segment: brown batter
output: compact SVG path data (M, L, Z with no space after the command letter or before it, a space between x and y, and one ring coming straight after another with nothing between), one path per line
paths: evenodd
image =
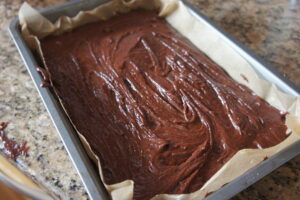
M0 139L2 146L1 144L0 150L4 153L6 157L16 161L17 158L22 155L25 156L29 155L28 154L28 150L31 148L27 145L27 141L25 141L20 144L13 140L7 137L5 130L8 124L8 122L1 122L0 125Z
M42 48L53 87L62 101L71 120L79 132L84 135L94 151L100 157L105 183L111 184L130 179L134 181L134 199L145 200L161 193L189 193L199 189L213 175L238 151L245 148L265 148L278 144L286 138L285 114L282 114L248 88L231 79L225 72L162 19L158 18L155 11L138 11L122 14L107 21L89 24L58 36L48 37L42 41Z

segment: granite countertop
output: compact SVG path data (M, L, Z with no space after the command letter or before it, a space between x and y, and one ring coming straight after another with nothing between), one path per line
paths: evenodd
M30 78L16 49L9 37L7 30L8 25L11 19L16 16L22 0L0 0L0 121L6 121L10 122L7 133L17 141L28 141L30 148L28 157L18 157L17 165L39 182L48 187L64 199L87 199L88 197L81 181L74 168L52 123ZM300 88L300 0L275 0L271 1L255 0L233 0L229 1L217 0L188 0L217 24L231 34L265 60L270 63ZM231 200L282 199L300 199L300 155L278 169L236 196ZM66 0L29 0L30 5L38 9Z

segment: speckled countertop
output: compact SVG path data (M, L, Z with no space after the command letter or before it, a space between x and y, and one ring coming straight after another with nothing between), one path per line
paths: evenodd
M65 199L88 199L87 195L81 182L46 111L17 51L9 37L7 30L10 20L15 17L23 0L0 0L0 121L9 121L8 134L18 141L27 140L30 147L29 156L18 158L18 165L27 173L33 176L39 182L50 188ZM294 0L233 0L229 1L217 0L188 0L216 23L271 64L278 70L300 87L300 0ZM300 199L300 156L298 156L258 182L236 196L231 200L279 200L283 199L296 200ZM36 8L42 8L65 0L29 0L28 2Z

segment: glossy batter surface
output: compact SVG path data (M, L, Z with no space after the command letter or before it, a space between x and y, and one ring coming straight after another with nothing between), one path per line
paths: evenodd
M117 16L107 21L90 24L59 36L48 37L42 41L42 48L48 69L49 77L69 116L78 131L85 136L94 151L100 158L106 184L116 183L129 179L134 180L134 199L145 200L161 193L189 193L199 189L215 173L238 151L245 148L265 148L278 144L286 138L285 116L256 95L249 89L233 80L218 66L168 25L164 19L157 18L155 11L143 11L139 10Z

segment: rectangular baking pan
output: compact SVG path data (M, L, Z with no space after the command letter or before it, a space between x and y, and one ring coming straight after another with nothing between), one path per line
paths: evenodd
M98 172L89 158L82 145L77 134L73 128L64 112L55 97L48 88L42 88L39 86L42 81L42 79L36 70L38 63L34 56L22 38L20 31L19 21L17 17L10 23L9 31L14 42L36 87L61 138L70 157L82 180L89 195L91 200L104 200L109 198L99 177ZM206 200L211 200L228 199L246 188L294 157L300 154L300 140L270 158L264 161L233 181L225 185L221 188L207 197ZM267 64L261 60L228 34L219 28L187 2L183 1L191 13L199 20L210 26L234 49L249 62L261 78L273 83L283 92L296 96L300 96L300 90L288 80L277 72ZM75 15L81 10L88 10L108 1L106 0L77 0L61 4L41 10L40 13L53 22L60 16L66 15L71 17Z

